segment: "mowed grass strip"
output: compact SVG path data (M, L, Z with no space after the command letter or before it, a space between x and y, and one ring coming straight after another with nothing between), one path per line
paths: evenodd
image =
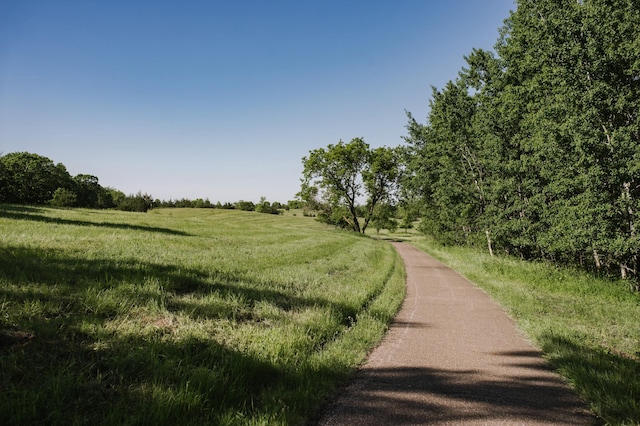
M350 375L381 337L404 296L404 269L398 255L389 244L353 234L330 229L310 219L234 211L193 209L158 209L144 214L123 212L0 206L0 416L5 424L167 424L280 425L301 424L313 416L325 397Z
M607 425L639 425L640 420L640 294L629 289L628 283L595 278L585 273L538 262L534 263L506 257L491 257L486 253L463 247L443 247L423 239L414 239L414 244L462 274L486 291L512 315L520 327L543 352L552 365L562 374Z

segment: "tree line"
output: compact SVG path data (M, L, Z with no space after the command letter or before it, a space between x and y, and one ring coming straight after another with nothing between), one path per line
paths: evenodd
M638 216L640 209L640 13L636 0L520 0L499 32L494 51L475 49L465 58L466 66L441 89L433 88L425 124L419 122L409 113L404 147L372 149L360 138L315 150L302 159L304 167L300 197L319 209L319 219L363 233L371 220L384 220L396 206L403 206L409 219L420 218L420 230L443 243L483 247L491 253L505 253L528 259L542 259L637 279L640 242Z
M48 205L56 207L76 207L144 212L156 207L177 207L235 209L265 213L278 214L283 210L288 210L292 204L297 209L299 201L292 200L287 204L267 201L264 197L257 203L241 200L234 203L213 203L208 199L199 198L194 200L184 198L177 200L166 200L154 199L151 195L140 192L136 194L125 195L122 191L113 188L100 186L98 177L87 174L70 175L62 163L55 163L50 159L38 154L26 152L15 152L0 156L0 203L30 205Z
M421 229L446 243L483 246L491 252L505 252L529 259L545 259L601 271L616 271L623 277L638 276L640 185L640 11L635 0L521 0L501 29L494 53L478 49L472 51L456 78L439 90L434 87L426 123L421 124L409 114L407 144L410 151L407 176L404 182L407 193L420 200L423 212Z
M117 208L122 210L137 211L146 211L153 206L153 199L147 194L126 195L122 192L115 189L102 187L99 183L99 179L95 176L87 174L70 175L62 163L54 163L51 159L34 153L24 152L15 152L0 156L0 203L38 205L50 205L60 207Z

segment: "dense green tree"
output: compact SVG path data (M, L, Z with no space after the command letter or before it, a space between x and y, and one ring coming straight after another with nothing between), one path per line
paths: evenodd
M592 257L594 265L599 268L609 259L616 258L624 272L628 263L634 263L638 247L634 240L638 193L638 162L633 160L639 154L638 123L640 32L640 14L634 1L559 1L540 0L519 3L503 31L506 35L496 49L507 65L506 72L512 86L519 89L520 98L526 100L526 110L522 120L533 163L539 169L540 189L544 194L547 207L543 213L539 241L543 250L555 257L567 261Z
M414 227L415 222L420 219L421 215L421 211L420 200L412 197L408 197L404 196L407 197L402 199L399 205L396 213L397 217L401 219L401 222L397 225L401 228L405 230L405 232Z
M271 203L267 201L265 197L261 197L259 203L255 205L255 211L260 213L273 214L279 214L281 213L279 209L280 203L275 202Z
M123 192L116 189L107 187L105 189L109 198L112 202L114 208L119 209L120 207L125 201L127 197L126 196Z
M75 207L77 204L77 198L76 193L68 189L64 188L58 188L54 193L52 198L50 201L50 205L57 207Z
M394 216L396 212L396 208L394 206L387 203L379 203L372 214L372 218L370 222L371 226L376 230L376 233L379 233L381 229L386 229L391 232L395 232L398 227L398 223Z
M376 208L380 203L392 201L398 188L401 171L400 161L401 156L396 149L384 147L373 149L361 138L354 138L348 144L341 141L337 144L331 144L326 148L321 148L311 151L309 156L302 158L304 167L301 189L299 196L309 207L319 210L318 217L328 223L347 228L357 232L364 232L373 216ZM358 205L364 200L364 208L361 212L364 222L360 223Z
M235 208L239 210L248 211L255 211L255 206L254 202L241 200L235 203Z
M98 177L86 174L80 174L73 177L74 184L74 189L77 199L77 205L81 207L94 208L111 208L115 206L114 202L107 189L103 188L99 183Z
M8 171L0 157L0 203L7 202L6 197L7 199L9 184L9 180Z
M135 212L146 212L154 207L153 202L153 197L148 194L139 192L135 195L126 196L122 199L119 199L117 206L119 210Z
M413 148L412 173L418 182L414 187L425 200L427 213L423 221L423 229L435 235L444 241L455 243L468 243L476 234L480 227L479 220L487 204L486 196L485 169L483 162L483 147L475 132L474 123L477 107L476 102L463 79L459 79L448 83L442 91L434 89L430 105L429 126L421 126L410 115L409 135L406 139Z
M399 187L402 177L404 152L399 148L378 147L369 151L367 166L360 172L367 197L363 215L364 220L363 233L371 220L377 219L379 227L381 221L385 224L384 229L395 229L392 216L395 211L394 207L399 193Z
M357 232L361 232L361 228L356 211L356 204L363 193L363 187L360 175L366 164L370 146L361 138L355 138L350 142L346 144L342 141L335 145L331 144L325 149L321 148L311 151L308 157L302 159L304 167L302 185L300 194L303 199L309 202L316 201L316 194L323 192L321 196L325 204L324 215L328 218L336 217L335 212L342 216L341 220L348 224L350 228Z
M421 222L422 229L447 242L478 244L484 236L490 251L496 249L529 258L536 257L612 270L617 267L623 276L637 274L640 240L637 235L640 188L640 11L635 0L521 0L501 30L495 54L476 49L466 58L467 67L441 90L434 90L427 122L421 125L410 114L407 140L412 154L404 189L422 201L425 214Z
M0 190L0 198L3 202L21 204L44 204L51 200L56 189L61 188L72 189L72 180L64 165L60 163L56 164L48 158L40 155L26 152L14 152L0 157L3 173L2 186Z
M305 207L305 202L301 200L289 200L286 205L288 209L300 209Z

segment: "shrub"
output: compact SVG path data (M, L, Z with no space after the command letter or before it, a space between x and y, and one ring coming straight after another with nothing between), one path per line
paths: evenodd
M77 202L77 198L76 194L72 191L68 189L64 188L57 188L53 194L53 198L49 202L50 205L57 207L71 207L75 206Z

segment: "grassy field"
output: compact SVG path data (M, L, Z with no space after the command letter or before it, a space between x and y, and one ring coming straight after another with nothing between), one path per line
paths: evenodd
M628 284L596 278L573 270L557 268L547 264L525 262L511 258L497 257L466 248L437 246L424 239L415 239L415 244L476 283L504 306L534 343L543 350L547 359L570 383L590 405L592 410L608 425L640 425L640 293L630 291Z
M172 424L273 425L301 424L314 414L324 398L348 377L380 338L404 295L404 269L394 249L387 243L325 227L309 218L232 211L195 209L162 209L141 213L0 206L0 418L3 424Z

